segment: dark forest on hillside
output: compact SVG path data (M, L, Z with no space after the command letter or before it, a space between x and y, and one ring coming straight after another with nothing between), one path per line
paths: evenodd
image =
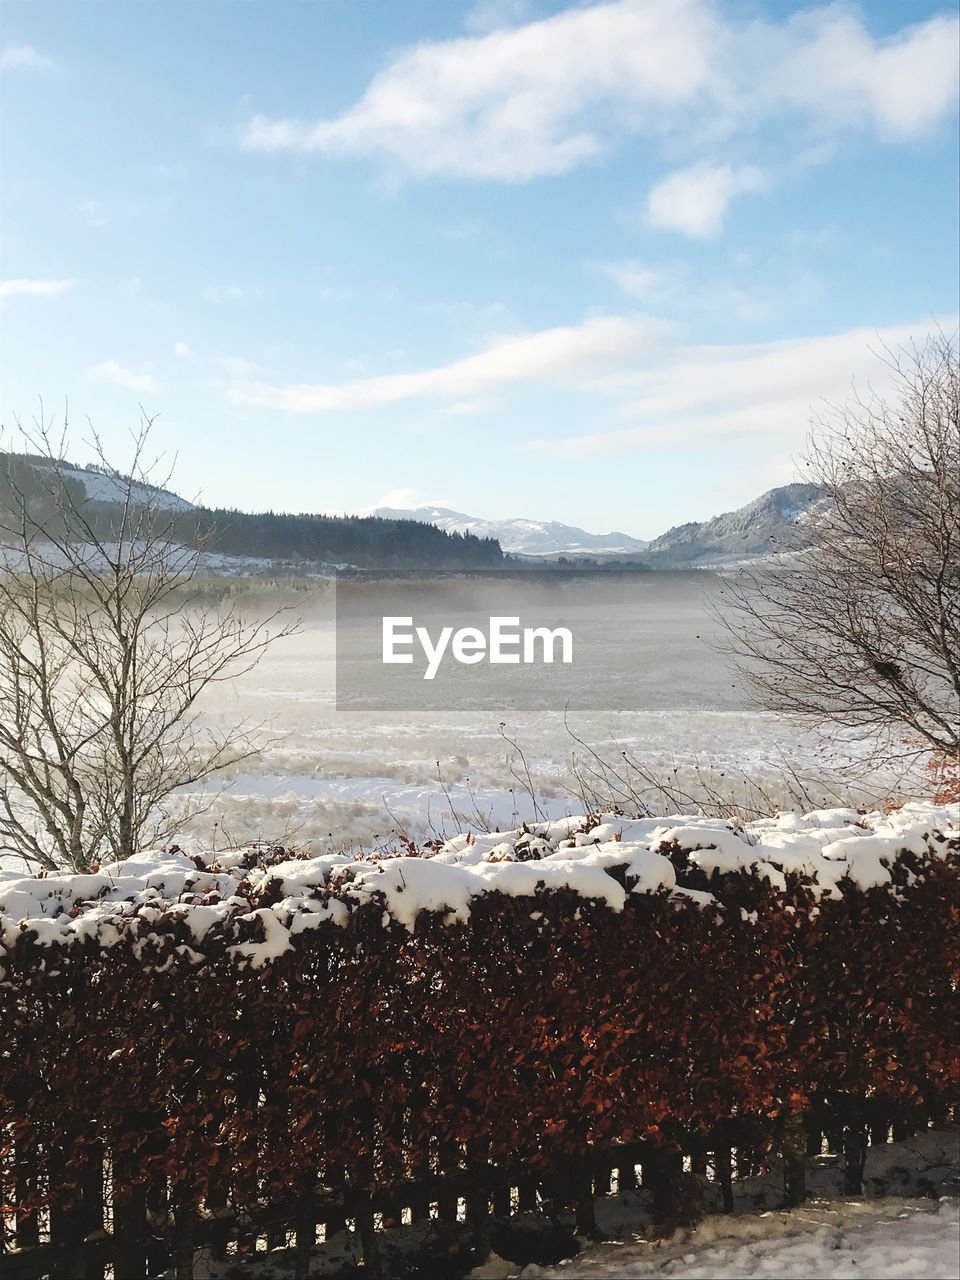
M193 507L181 511L159 510L157 519L169 522L173 541L226 555L387 568L431 568L464 569L497 567L504 559L498 541L465 533L448 533L430 524L368 516L240 512L229 509ZM66 474L56 478L48 460L34 455L0 453L0 511L10 515L19 511L22 494L32 519L54 532L57 527L65 495L56 491L59 484L99 538L108 540L122 517L122 507L88 498L82 481ZM77 468L77 472L95 472L96 468ZM149 490L145 490L145 502L150 500Z

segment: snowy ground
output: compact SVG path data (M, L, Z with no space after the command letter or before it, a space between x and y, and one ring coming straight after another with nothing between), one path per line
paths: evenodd
M704 605L713 574L650 575L644 631L626 652L611 640L611 656L623 688L616 710L577 710L565 724L564 707L526 709L506 703L473 713L452 708L422 712L337 711L334 704L335 639L331 603L319 588L295 602L306 615L302 633L279 642L253 672L222 687L205 708L214 717L268 720L282 737L228 778L207 813L191 821L190 831L200 842L278 839L319 849L373 847L402 830L417 839L473 827L507 828L536 817L558 818L585 809L583 790L571 768L574 758L593 767L596 763L570 731L619 767L625 750L639 765L689 782L701 766L732 791L744 792L743 773L762 781L775 805L786 808L830 807L853 799L875 804L889 788L889 778L839 790L821 780L834 771L818 737L750 708L727 665L708 644L715 627ZM809 787L809 795L790 794L784 781L788 768L797 769ZM609 608L610 637L617 636L616 610ZM523 751L523 762L500 729ZM528 795L527 767L536 802ZM608 789L606 805L619 798Z
M549 1277L558 1280L591 1280L602 1277L632 1278L663 1276L693 1278L760 1277L794 1278L901 1277L911 1280L943 1280L960 1275L960 1211L956 1200L910 1200L890 1198L874 1201L819 1201L791 1213L771 1212L745 1217L711 1217L694 1230L662 1244L643 1242L598 1245L557 1268L526 1267L522 1277ZM473 1273L476 1278L522 1274L494 1261Z
M960 1275L960 1203L957 1198L960 1157L957 1132L929 1131L907 1141L871 1147L867 1154L863 1197L842 1197L842 1174L835 1156L826 1155L808 1160L808 1202L792 1212L782 1211L782 1179L776 1164L763 1175L733 1182L735 1213L721 1215L715 1185L705 1186L706 1216L696 1228L682 1229L663 1241L650 1226L649 1206L642 1191L611 1195L595 1200L596 1220L604 1239L556 1266L520 1265L494 1253L474 1270L434 1263L422 1273L441 1280L590 1280L611 1277L633 1280L654 1276L732 1278L775 1277L781 1280L804 1277L820 1280L860 1277L951 1280ZM242 1258L235 1254L219 1261L201 1253L196 1260L197 1280L291 1280L294 1269L293 1249L277 1249ZM359 1275L360 1246L348 1230L313 1252L310 1275L332 1279ZM415 1276L417 1228L407 1227L380 1236L386 1275Z
M826 1155L808 1161L809 1202L793 1212L780 1211L782 1184L779 1169L734 1183L736 1214L711 1213L695 1229L681 1229L669 1240L644 1239L629 1209L619 1209L616 1195L598 1202L597 1221L608 1238L556 1267L528 1266L520 1270L495 1257L471 1274L477 1280L504 1280L515 1276L573 1280L667 1276L694 1278L759 1277L811 1277L822 1280L844 1277L903 1277L912 1280L949 1280L960 1275L960 1204L957 1199L960 1150L957 1134L932 1131L907 1141L868 1148L862 1198L841 1197L842 1177L837 1157ZM707 1204L716 1203L708 1187Z
M642 575L639 628L636 596L630 610L619 607L615 584L597 612L611 641L596 708L591 709L591 682L584 678L580 708L568 711L564 705L525 707L506 699L471 711L455 705L426 710L350 711L336 708L334 596L330 583L205 580L200 589L255 618L283 604L304 619L300 633L280 640L253 671L217 686L201 705L202 712L221 725L243 720L265 725L258 754L201 789L185 790L168 803L184 820L180 844L224 849L263 839L315 853L377 849L407 836L418 842L470 830L505 830L533 820L552 819L618 804L628 813L640 812L634 788L657 813L693 812L691 804L653 795L638 774L644 769L702 795L701 777L738 804L744 816L776 810L805 810L850 805L874 809L889 793L904 791L894 773L883 777L855 764L863 749L825 752L821 737L752 708L735 675L712 646L718 627L707 611L706 596L717 587L715 574L694 572ZM13 855L4 855L0 866L19 866ZM838 777L838 768L853 763L848 778ZM633 620L625 633L621 614ZM601 759L614 767L605 777Z

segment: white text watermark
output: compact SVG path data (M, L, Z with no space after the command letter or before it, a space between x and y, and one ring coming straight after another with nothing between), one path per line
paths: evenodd
M520 617L492 616L486 631L478 627L441 627L435 642L426 627L413 627L413 616L384 616L382 620L382 662L386 665L414 663L413 646L418 643L426 662L423 680L433 680L448 653L461 665L476 665L485 661L493 665L551 664L558 660L565 664L573 663L573 635L567 627L520 627ZM555 657L558 646L560 657Z

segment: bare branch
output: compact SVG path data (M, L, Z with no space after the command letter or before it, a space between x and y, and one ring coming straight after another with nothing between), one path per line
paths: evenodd
M0 847L44 868L85 869L106 856L125 857L151 838L171 838L177 829L165 802L178 788L196 784L251 757L271 741L267 726L241 721L223 729L205 723L196 708L205 690L253 667L273 641L299 626L283 609L256 621L191 599L189 587L200 562L204 533L184 526L184 505L166 490L170 472L155 480L159 461L147 456L152 421L144 416L132 435L132 461L123 473L109 463L98 435L90 429L104 495L94 501L67 462L68 428L57 434L42 417L21 434L33 455L6 454L0 473L0 794Z
M784 548L774 563L727 578L715 606L726 633L726 647L763 707L830 730L838 726L876 744L879 755L898 757L918 748L955 759L960 751L960 389L956 338L939 333L918 348L883 354L894 377L895 394L885 400L874 395L831 409L815 422L805 462L807 477L825 490L824 505L804 530L805 549Z

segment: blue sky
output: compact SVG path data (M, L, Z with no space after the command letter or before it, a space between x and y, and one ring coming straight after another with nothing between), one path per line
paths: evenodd
M450 0L113 2L5 0L0 38L3 169L0 284L3 423L69 404L80 460L88 416L118 459L139 406L156 415L156 445L177 458L177 487L214 504L322 512L437 503L487 517L530 516L644 536L736 506L791 476L812 409L885 375L871 348L923 335L935 318L950 324L958 306L957 18L955 8L919 0L866 5L627 0L579 6L506 0L461 5Z

